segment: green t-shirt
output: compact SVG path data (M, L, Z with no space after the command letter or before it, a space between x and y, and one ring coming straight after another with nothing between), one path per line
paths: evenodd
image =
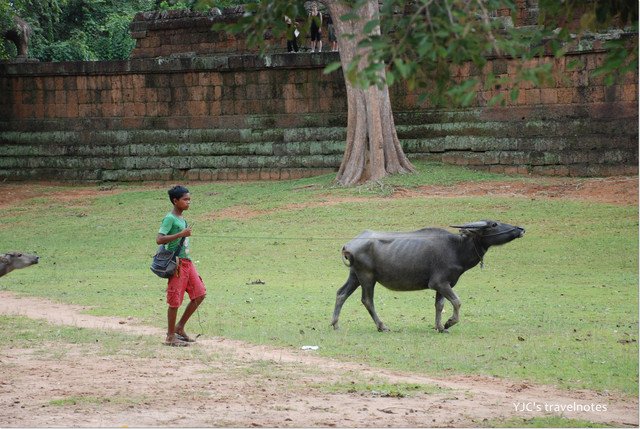
M171 235L179 233L187 227L186 221L182 218L178 217L171 212L169 212L162 221L159 233L165 235ZM182 248L178 256L181 258L190 259L189 253L189 241L190 237L186 237ZM172 251L176 249L181 239L182 238L178 238L165 245L167 249Z

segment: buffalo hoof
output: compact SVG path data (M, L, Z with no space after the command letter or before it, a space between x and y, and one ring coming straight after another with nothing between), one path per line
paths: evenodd
M378 327L378 331L381 332L390 332L390 329L383 325L384 326Z
M444 326L445 330L446 330L456 324L458 322L453 322L450 320L446 322Z

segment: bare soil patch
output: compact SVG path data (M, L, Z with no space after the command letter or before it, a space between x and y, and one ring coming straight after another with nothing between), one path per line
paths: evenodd
M48 197L58 201L63 201L70 202L87 198L91 198L100 195L109 195L118 193L123 191L115 187L107 186L100 187L96 186L79 185L69 188L73 185L68 184L49 182L20 182L18 183L0 183L0 193L3 197L0 201L0 209L7 208L30 199Z
M638 426L638 399L615 394L603 394L586 390L568 391L553 387L479 376L457 376L442 378L375 368L358 363L337 361L299 350L254 345L224 338L200 339L193 347L186 349L161 347L162 330L127 320L83 314L82 307L57 304L40 298L22 297L5 291L0 293L0 315L19 315L65 325L124 332L134 335L155 335L159 344L153 358L128 355L100 356L93 347L64 345L65 353L39 353L31 349L4 347L0 353L3 377L0 383L0 401L6 405L0 417L0 427L44 426L123 427L130 426L233 427L474 427L494 419L528 418L550 414L619 426ZM409 383L432 386L431 393L417 393L402 397L391 397L371 392L334 392L322 387L338 383L363 382ZM516 406L524 404L547 404L565 411L517 411Z
M447 186L432 185L409 189L397 188L389 198L454 198L468 196L498 196L517 197L533 199L559 199L588 201L618 205L638 205L639 194L638 177L619 176L604 178L541 178L535 182L523 181L488 182L465 182ZM212 219L248 219L281 211L293 211L317 207L324 207L353 202L362 202L380 199L369 197L345 197L325 196L322 201L291 204L271 210L257 210L245 205L232 206L212 214Z
M566 199L590 201L620 205L638 205L639 195L638 176L616 176L604 178L540 178L534 182L526 181L482 182L465 182L447 186L432 185L409 189L397 188L390 198L480 196L484 195L524 197L535 199ZM88 199L102 195L111 195L126 191L152 188L164 190L167 186L152 182L139 187L120 188L116 186L104 185L89 186L81 185L71 187L65 183L43 182L0 183L0 194L4 195L0 203L0 209L7 208L28 199L47 197L57 201L72 202L76 200ZM328 196L320 202L292 204L278 209L278 211L295 210L371 200L371 197L332 197ZM271 213L276 210L256 210L247 206L239 205L222 210L214 215L215 218L249 218Z
M534 182L467 182L460 185L444 186L424 186L415 191L401 191L397 194L409 196L416 194L444 197L475 196L487 195L496 196L503 196L524 197L532 199L564 199L589 201L619 205L638 205L638 177L609 177L607 178L582 178L578 179L562 178L548 178Z

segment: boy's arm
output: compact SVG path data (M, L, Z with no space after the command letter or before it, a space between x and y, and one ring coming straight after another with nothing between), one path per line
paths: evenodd
M159 245L163 245L168 243L178 238L187 237L191 236L191 227L189 226L180 232L175 234L170 235L158 234L156 239L156 243Z

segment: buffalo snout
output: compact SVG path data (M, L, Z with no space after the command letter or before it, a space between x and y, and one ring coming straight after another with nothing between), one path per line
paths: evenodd
M0 277L1 277L14 270L28 267L35 264L39 263L39 257L36 255L24 253L16 252L9 252L11 253L0 254Z

